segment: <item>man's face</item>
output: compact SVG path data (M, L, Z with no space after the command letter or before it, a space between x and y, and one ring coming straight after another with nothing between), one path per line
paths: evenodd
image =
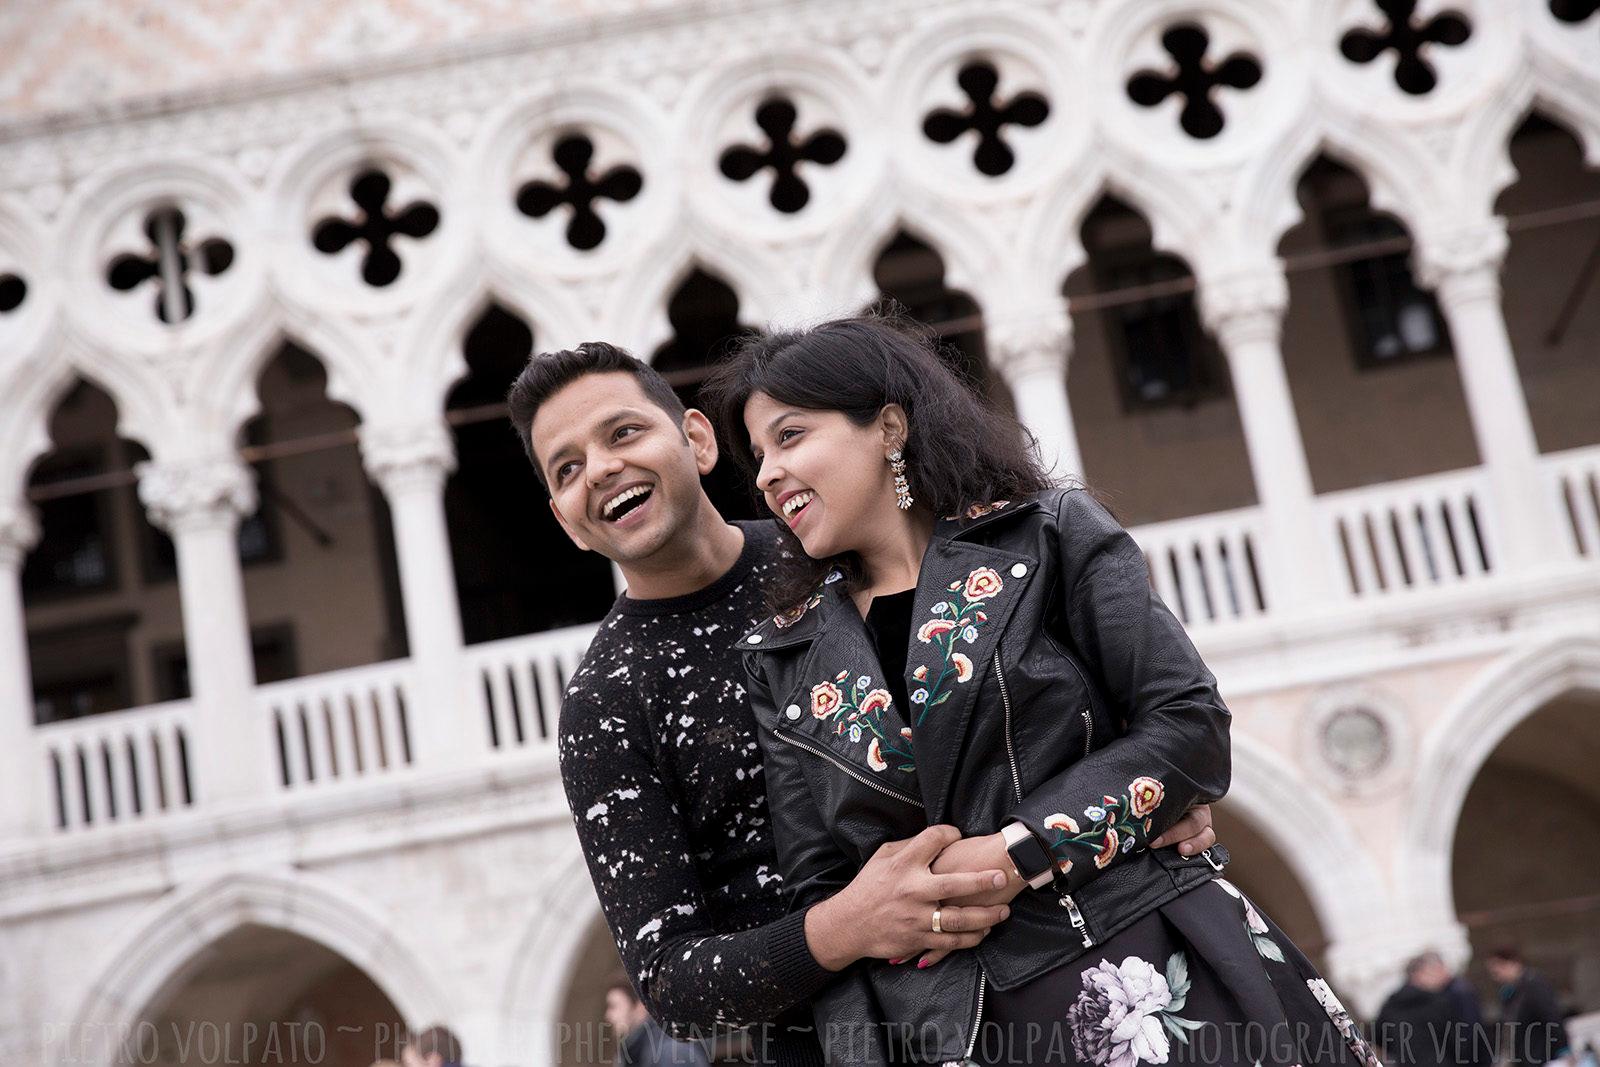
M691 410L680 425L645 394L634 376L624 371L584 375L555 392L538 410L531 425L532 450L550 490L552 511L574 544L623 564L649 557L676 536L694 516L701 495L700 478L716 464L715 436L703 414Z
M606 993L605 1021L611 1026L618 1037L626 1036L635 1026L637 1003L621 989L612 989Z
M1515 981L1520 975L1521 967L1512 961L1492 958L1486 961L1486 968L1495 982L1502 984L1507 984Z

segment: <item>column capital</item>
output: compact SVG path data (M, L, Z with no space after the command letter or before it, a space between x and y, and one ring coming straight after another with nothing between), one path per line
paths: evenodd
M1064 381L1072 343L1072 324L1063 302L1059 307L1035 309L997 317L985 322L985 341L989 363L1009 385L1036 374L1045 373L1057 375Z
M1254 340L1274 344L1279 340L1283 315L1289 302L1287 282L1280 265L1222 275L1214 279L1203 280L1198 288L1201 315L1205 324L1216 336L1228 353Z
M253 470L235 456L217 458L144 462L134 465L138 480L138 495L152 523L171 534L190 528L234 527L241 518L252 513L258 504Z
M38 543L41 533L36 510L24 500L0 501L0 567L18 568L27 554Z
M453 438L448 425L441 418L433 421L402 424L363 425L359 432L360 449L365 469L389 496L418 485L437 488L457 466Z
M1440 299L1448 303L1481 299L1498 301L1500 294L1499 273L1509 246L1509 237L1503 220L1495 218L1477 224L1430 232L1417 243L1414 261L1421 284L1436 291Z

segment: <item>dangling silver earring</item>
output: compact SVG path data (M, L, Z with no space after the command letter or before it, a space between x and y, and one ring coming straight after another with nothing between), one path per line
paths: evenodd
M887 457L893 476L897 507L901 510L906 510L910 508L913 502L905 472L907 467L900 450L896 449L889 453Z

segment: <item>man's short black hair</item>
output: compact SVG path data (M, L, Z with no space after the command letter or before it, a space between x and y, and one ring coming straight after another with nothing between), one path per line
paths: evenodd
M656 370L618 346L599 341L583 343L572 349L534 354L513 384L507 397L510 420L538 477L548 487L531 443L531 425L540 406L563 387L586 375L599 373L622 372L632 374L647 397L680 425L686 408L672 387Z

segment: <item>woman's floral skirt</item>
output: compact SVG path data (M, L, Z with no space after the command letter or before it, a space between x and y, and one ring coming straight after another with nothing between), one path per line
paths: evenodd
M1219 878L1183 894L1073 961L1007 992L989 989L974 1058L980 1064L1086 1064L1098 1067L1135 1067L1142 1064L1195 1064L1285 1067L1331 1064L1382 1067L1341 1003L1302 952L1231 883Z

